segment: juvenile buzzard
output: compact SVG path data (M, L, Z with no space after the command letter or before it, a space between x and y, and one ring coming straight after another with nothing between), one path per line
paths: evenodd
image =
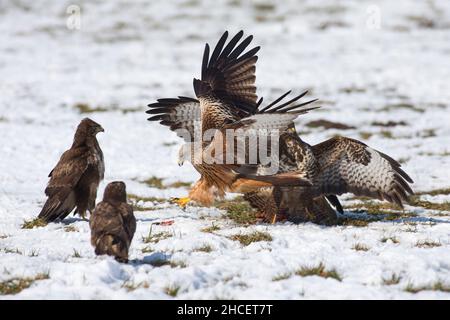
M118 181L109 183L105 189L102 202L98 203L90 219L89 223L91 230L91 243L95 248L95 253L98 255L106 254L114 257L118 262L128 262L128 251L136 229L136 222L131 205L127 204L126 189L125 183Z
M50 179L46 188L45 193L48 197L38 217L47 222L52 222L56 220L62 220L76 208L76 212L85 219L86 210L90 212L94 209L98 185L104 177L104 172L105 168L104 163L103 154L96 138L96 134L105 131L99 124L88 118L84 118L80 123L77 128L71 148L63 153L59 161L49 175Z

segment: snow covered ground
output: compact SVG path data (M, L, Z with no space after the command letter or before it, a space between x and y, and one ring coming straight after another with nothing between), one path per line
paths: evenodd
M0 299L163 299L174 298L224 299L334 299L450 299L450 294L450 80L450 1L286 1L282 2L226 0L211 2L194 0L174 1L31 1L8 0L0 2L0 156ZM170 197L187 195L187 188L156 188L142 182L152 177L161 178L164 184L195 181L198 175L189 164L179 169L176 162L176 154L181 141L164 127L146 121L145 106L159 97L192 96L192 77L199 75L204 42L214 43L225 29L233 33L241 29L255 36L254 44L262 46L257 67L258 93L269 101L288 89L300 92L310 88L310 97L320 97L322 108L299 119L297 126L306 142L315 143L337 134L359 139L401 161L405 169L415 181L414 190L421 193L400 217L375 214L383 208L375 201L375 211L364 212L369 204L348 196L341 198L346 210L340 226L324 227L309 223L297 225L288 223L243 225L225 217L226 211L215 208L189 207L184 211L166 201ZM43 203L47 176L62 152L70 146L76 126L86 115L101 123L106 131L98 137L106 159L106 176L99 193L101 198L105 184L115 180L124 180L137 206L138 227L130 252L131 263L125 266L105 257L96 257L90 244L88 223L72 217L61 223L33 229L21 229L23 222L35 218ZM69 30L66 25L66 10L71 4L81 7L81 29ZM242 244L235 235L250 234L259 230L266 240ZM349 126L347 130L316 126L318 120L326 120ZM13 295L8 290L21 281L26 284ZM156 223L174 219L170 227ZM324 270L312 270L321 265Z

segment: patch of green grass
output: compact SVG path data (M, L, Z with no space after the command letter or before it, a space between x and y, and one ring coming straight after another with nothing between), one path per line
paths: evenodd
M438 281L430 285L422 286L415 286L411 283L408 283L408 284L404 290L404 291L412 293L417 293L423 291L433 291L450 292L450 286L440 281Z
M408 124L404 121L398 121L400 122L395 121L381 122L375 121L371 123L372 126L387 127L403 126L407 126Z
M229 201L218 202L215 207L226 211L226 217L233 220L236 224L246 224L244 225L255 224L257 221L256 215L256 211L251 207L248 202L241 197L238 197L234 199Z
M25 220L21 227L23 229L32 229L38 227L44 227L48 224L46 222L39 218L36 218L32 220Z
M87 114L97 112L119 111L123 113L124 114L126 114L130 112L135 112L142 111L142 107L137 107L121 108L116 105L108 106L110 107L99 106L93 107L86 103L77 103L73 106L79 113L83 114Z
M302 267L294 273L296 274L296 275L304 277L311 276L317 276L325 278L332 278L341 281L342 279L335 269L327 270L326 269L325 264L321 263L319 265L312 267Z
M385 138L390 139L394 139L393 133L391 131L383 130L381 132L380 130L380 135Z
M440 247L442 244L439 242L432 240L427 239L425 240L419 240L415 245L416 247L423 248L427 248Z
M72 257L75 258L81 258L81 255L79 251L77 251L74 247Z
M437 195L450 195L450 188L442 188L438 189L434 189L434 190L420 192L416 192L416 194L417 196L424 195L436 196Z
M21 278L17 277L6 281L0 282L0 295L7 295L16 294L20 292L25 289L29 288L34 282L42 280L49 279L49 273L41 273L31 277L25 277Z
M367 132L359 132L359 135L362 140L366 140L370 139L373 135L373 133Z
M358 251L367 251L371 249L366 245L361 243L357 243L353 245L352 249Z
M290 273L280 273L282 274L277 275L272 278L272 281L280 281L288 279L293 275Z
M383 278L383 280L382 280L384 285L395 285L401 282L401 276L394 273L388 278Z
M162 240L166 239L173 236L171 233L163 231L163 232L152 233L152 228L151 226L148 235L142 237L142 241L145 243L157 243Z
M164 184L162 178L159 178L155 176L154 176L140 182L147 184L150 188L151 187L159 189L178 188L188 188L191 186L191 182L176 181L172 183L168 184Z
M121 286L121 288L123 288L128 291L126 292L131 292L136 290L142 288L146 289L150 287L149 283L145 281L136 284L135 282L125 281Z
M213 251L213 247L212 246L208 244L205 244L201 246L194 249L193 251L196 252L203 252L208 253L212 251Z
M356 128L354 126L350 126L342 123L334 122L326 120L314 120L316 121L311 121L307 123L306 122L306 127L313 128L335 129L345 130L354 129Z
M79 232L79 230L74 226L66 226L65 228L64 226L64 231L67 232Z
M9 248L5 248L3 249L5 253L11 253L23 255L23 253L17 248L13 249Z
M230 237L229 236L230 239L235 241L239 241L242 245L247 246L254 242L267 241L272 241L272 237L269 233L265 232L258 231L254 231L254 232L247 234L237 234Z
M213 233L215 231L221 230L219 229L221 228L213 223L211 226L203 228L199 231L207 233Z
M99 107L93 107L86 103L78 103L73 106L73 107L79 111L77 112L84 114L88 113L101 112L105 112L109 110L107 108L98 106Z
M156 177L157 176L153 176L145 180L141 181L141 182L146 184L150 187L161 189L165 188L164 187L162 181L164 179L160 178Z
M401 109L405 109L420 113L422 113L426 111L422 108L420 108L408 103L399 103L397 104L390 104L385 106L378 111L386 111L388 112L394 110Z
M413 206L418 206L426 209L440 211L450 211L450 202L436 203L428 201L422 200L420 200L420 198L416 196L412 196L409 200L409 204Z
M172 297L176 297L178 295L180 288L180 286L175 284L174 284L167 286L164 290L164 292L168 295Z

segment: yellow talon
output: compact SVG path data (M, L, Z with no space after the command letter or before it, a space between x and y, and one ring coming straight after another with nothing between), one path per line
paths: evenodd
M191 200L189 197L184 197L182 198L171 198L170 201L172 203L178 204L180 207L184 209Z

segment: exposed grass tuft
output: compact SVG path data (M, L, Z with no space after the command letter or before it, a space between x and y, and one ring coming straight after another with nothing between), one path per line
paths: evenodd
M93 107L86 103L78 103L74 105L74 108L78 110L78 112L83 114L88 113L101 112L105 112L109 110L107 108L98 106L99 107Z
M383 280L382 280L384 285L395 285L401 282L401 276L394 273L388 278L383 278Z
M152 228L151 226L148 235L142 237L142 241L145 243L157 243L162 240L169 238L173 236L171 233L164 231L162 232L152 233Z
M146 289L150 287L149 283L145 281L136 284L135 282L125 281L121 286L121 288L123 288L127 290L129 292L135 291L135 290L143 288Z
M307 123L306 122L306 127L313 128L335 129L345 130L354 129L356 128L354 126L350 126L342 123L334 122L326 120L314 120L316 121L311 121Z
M317 266L313 267L302 267L294 273L296 274L296 275L304 277L309 276L317 276L325 278L332 278L341 281L342 279L335 269L327 270L326 271L325 264L321 263Z
M221 230L219 229L221 228L213 223L211 226L203 228L199 231L207 233L213 233L215 231Z
M150 187L156 188L158 189L179 188L187 188L191 186L191 182L177 181L174 182L169 184L164 184L162 178L159 178L155 176L153 176L141 182L146 184Z
M77 251L74 247L72 257L75 258L81 258L81 255L79 251Z
M423 291L435 291L450 292L450 286L440 281L438 281L430 285L422 286L415 286L411 283L408 283L408 284L404 290L404 291L412 293L417 293Z
M64 231L67 232L79 232L79 230L74 226L66 226L65 228L64 226Z
M379 240L383 243L387 243L386 242L390 241L395 244L398 244L400 242L397 237L392 236L388 236L390 237L384 237L380 239L382 240Z
M277 275L272 278L272 281L280 281L288 279L293 275L290 273L283 273L278 275Z
M216 206L218 208L226 211L226 217L233 220L236 224L246 224L244 225L254 224L257 222L256 211L250 206L248 202L241 197L238 197L232 200L226 201L218 202Z
M450 202L436 203L419 199L419 197L415 196L411 197L410 198L409 204L413 206L418 206L426 209L440 211L450 211Z
M21 228L24 229L32 229L38 227L43 227L47 225L47 223L41 219L40 218L36 218L32 220L25 220Z
M352 249L358 251L367 251L371 249L366 245L361 243L357 243L353 245Z
M269 233L265 232L255 231L254 232L247 234L237 234L230 237L229 236L230 239L235 241L239 241L242 245L247 246L254 242L267 241L272 241L272 237Z
M199 247L194 249L193 251L196 252L203 252L208 253L212 251L213 251L213 250L212 246L208 244L205 244Z
M421 248L427 248L440 247L442 244L439 242L427 239L425 240L421 240L417 241L416 245L414 246Z
M178 295L180 288L180 286L175 284L174 284L167 286L164 290L166 294L172 297L176 297Z
M7 295L16 294L20 292L25 289L29 288L34 282L41 280L49 279L49 274L47 273L40 273L35 276L31 277L26 277L20 278L16 277L6 281L0 282L0 295Z

